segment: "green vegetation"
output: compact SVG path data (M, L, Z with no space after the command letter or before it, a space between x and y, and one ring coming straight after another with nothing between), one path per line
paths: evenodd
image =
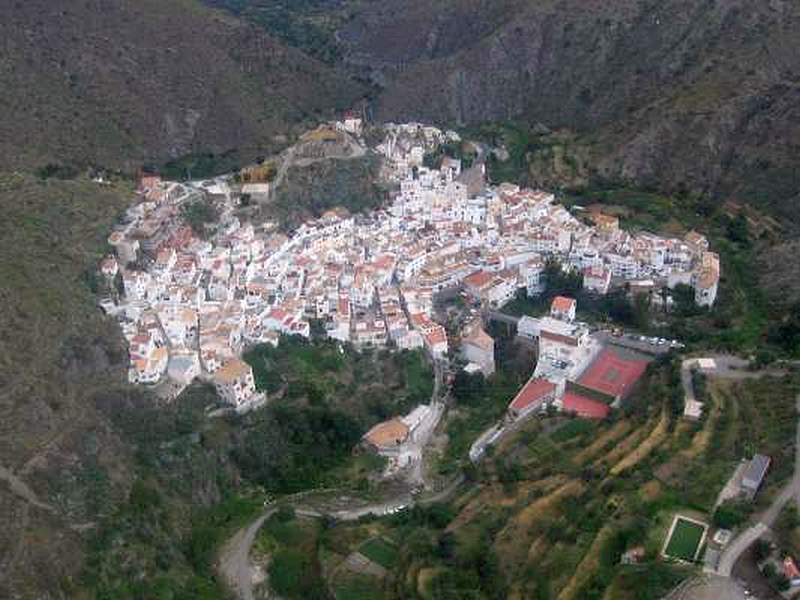
M557 132L553 132L543 126L519 121L506 121L504 122L489 122L465 128L461 133L468 139L474 139L486 143L493 150L488 154L486 162L489 180L495 184L510 182L523 186L536 186L542 184L541 176L545 175L548 180L546 187L554 187L552 179L560 185L584 181L586 169L578 152L578 144L573 144L572 136Z
M390 570L395 564L398 558L397 551L393 544L389 544L384 538L376 537L368 540L359 547L359 552L374 562L385 568Z
M96 598L220 598L223 594L212 569L212 563L220 544L236 529L252 519L261 508L262 498L250 487L240 485L238 475L227 457L231 430L229 422L206 419L205 408L217 400L212 388L197 386L190 389L169 406L158 406L140 390L115 389L98 392L95 402L99 410L109 418L126 443L139 450L134 465L136 476L129 492L114 511L104 517L92 538L81 584Z
M699 524L680 517L678 517L674 528L665 548L665 553L667 556L690 562L694 561L705 531L704 527Z
M301 407L278 400L244 420L245 431L241 437L241 442L234 450L234 459L248 479L274 492L291 493L322 486L342 484L333 469L344 465L361 436L363 431L354 420L339 410L326 406Z
M749 458L756 453L762 453L772 457L773 463L766 481L767 488L759 493L760 502L792 476L794 457L794 436L796 429L796 416L794 402L800 388L796 379L766 378L758 381L745 381L734 384L717 382L711 395L721 410L719 416L711 418L711 433L708 445L703 455L703 463L697 462L680 468L689 468L686 473L671 473L667 480L678 479L685 480L686 484L677 484L677 489L684 495L686 503L709 511L719 490L742 458Z
M278 512L265 522L257 537L256 548L264 550L269 559L269 584L271 589L285 598L302 600L309 599L328 599L323 578L316 557L321 527L319 521L299 519L292 514L282 514Z
M192 179L204 179L236 170L240 165L241 156L234 149L218 154L212 152L192 153L170 161L166 163L158 169L163 178L170 180L184 181Z
M375 578L367 576L354 574L349 574L338 579L335 589L335 595L337 600L380 600L386 597L381 588L380 583Z
M390 352L384 349L359 352L349 345L342 345L330 339L320 339L309 342L299 337L283 337L277 348L267 345L256 346L245 353L244 358L253 368L257 388L309 406L335 405L352 417L365 429L379 421L408 412L418 404L428 401L433 391L433 371L421 351Z
M576 418L572 418L560 427L551 435L551 439L555 442L566 442L578 436L584 435L594 430L594 424L589 420Z
M724 502L715 510L713 517L713 524L717 527L725 529L733 529L746 522L753 511L752 504L747 501L732 499Z
M210 230L218 221L219 215L217 210L209 200L198 200L181 206L181 216L199 238L209 238Z
M722 273L717 302L711 311L695 307L690 289L679 286L672 292L676 305L672 312L657 315L667 326L652 331L666 337L676 337L692 345L736 352L772 351L776 354L795 352L793 317L789 307L784 306L778 310L768 310L769 300L763 291L755 264L757 255L774 244L777 233L768 227L752 231L742 212L732 215L706 197L687 193L669 196L653 192L626 188L589 187L563 194L562 201L566 206L599 204L604 212L618 216L622 229L645 230L681 236L691 227L706 235L712 250L720 254Z
M281 387L267 406L245 415L208 420L205 409L218 403L212 387L192 386L170 405L158 406L139 389L108 389L97 397L97 406L112 419L115 428L138 452L136 468L143 483L134 485L127 503L104 522L93 545L84 581L97 597L132 598L139 597L216 598L222 595L210 566L221 541L260 509L265 488L274 492L293 492L320 486L352 487L369 492L368 476L384 464L374 457L353 457L352 450L367 426L396 408L391 401L413 400L416 394L430 394L432 374L420 353L369 352L358 354L347 348L342 356L336 344L328 341L311 342L287 337L278 348L257 347L247 357L263 370L261 377L281 373ZM317 562L311 559L321 523L295 520L291 511L280 511L266 524L259 548L275 555L269 572L280 595L290 598L325 597Z
M563 271L558 261L548 261L543 272L544 292L534 297L528 297L524 289L519 290L515 299L503 306L503 312L518 316L526 315L537 316L548 313L553 298L559 295L575 298L578 304L578 318L589 323L605 323L609 322L643 331L649 330L651 321L651 309L649 300L644 296L639 295L631 299L626 288L614 289L604 296L583 290L583 277L581 273Z
M257 387L274 397L264 409L242 417L240 425L245 428L234 450L235 459L247 477L265 487L278 492L293 492L320 486L341 485L345 474L352 475L362 490L367 484L365 478L370 468L380 468L382 463L373 459L352 459L351 452L363 433L375 423L409 411L419 403L428 401L432 392L433 372L420 352L391 352L386 350L359 352L330 340L307 341L298 337L284 337L277 348L267 345L254 347L243 356L253 367Z
M552 416L532 420L517 433L497 446L478 466L464 468L472 485L464 486L449 504L413 508L386 519L334 524L326 530L316 554L333 574L332 586L335 591L359 589L344 597L404 597L412 591L432 600L467 597L486 600L518 593L527 598L552 597L561 593L566 598L659 598L694 571L684 565L664 560L661 554L674 514L701 512L697 518L712 520L708 511L742 455L765 447L776 462L761 493L768 498L791 473L795 418L789 416L799 384L790 378L753 381L708 383L708 402L712 405L704 421L693 425L681 419L674 395L680 389L675 360L663 359L650 364L642 387L614 419L598 422ZM454 380L454 424L482 414L492 388L492 380L461 374ZM681 520L666 552L691 562L702 534L698 527ZM343 566L345 557L357 549L383 565L393 565L382 585L378 579L352 573ZM524 364L523 352L496 330L500 371ZM749 508L726 502L713 519L722 523L741 522ZM621 554L634 547L643 548L640 564L620 565ZM454 442L459 444L459 424L447 428Z
M19 549L21 558L14 566L14 580L2 583L3 590L35 598L47 594L73 595L64 574L74 575L84 548L80 539L67 528L68 523L98 521L113 513L126 498L130 484L128 451L93 407L93 395L116 384L123 376L128 356L115 323L96 309L93 288L97 263L107 250L106 239L114 220L130 200L130 185L120 181L102 187L81 176L73 179L43 178L17 173L0 173L0 204L4 209L0 227L0 376L3 382L0 406L6 426L0 446L0 464L16 471L26 461L35 459L24 478L42 501L57 504L58 518L45 511L30 511L29 529L20 527L19 511L26 508L4 484L0 497L8 510L0 511L0 548ZM47 543L30 543L30 531L49 531ZM49 565L44 571L37 565Z
M470 375L462 371L457 372L453 385L452 392L455 404L447 423L448 446L439 464L440 472L451 473L465 460L470 446L483 431L503 416L509 403L530 376L535 365L533 357L529 348L497 327L492 332L496 342L495 355L497 369L495 373L485 380L481 374Z
M477 155L475 151L467 148L467 144L463 142L449 142L440 145L433 151L426 154L423 158L423 165L429 168L436 169L441 168L442 161L446 157L460 160L462 170L469 169L473 164Z
M376 156L367 155L361 158L343 159L328 159L319 161L304 167L295 166L290 168L284 182L277 191L275 201L264 209L264 218L277 219L284 230L292 230L309 218L320 217L326 210L341 206L352 213L367 211L378 207L385 198L385 190L378 185L380 163Z
M241 0L205 0L208 4L224 8L239 16L260 26L289 45L299 48L318 59L333 64L342 58L342 49L336 39L335 34L336 28L346 20L348 12L342 7L331 8L330 3L325 0L280 0L276 1L254 0L245 2Z

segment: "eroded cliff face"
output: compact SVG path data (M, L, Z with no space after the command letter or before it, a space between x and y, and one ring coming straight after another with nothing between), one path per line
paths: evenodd
M426 8L420 0L408 0L389 9L381 2L347 26L340 37L349 45L351 66L385 86L378 100L378 116L387 119L425 119L440 122L470 124L488 120L518 119L573 130L590 169L602 175L673 190L685 188L760 202L788 215L797 210L797 150L800 145L800 47L792 41L800 38L800 6L784 1L753 3L740 0L597 1L567 0L492 3L454 0Z

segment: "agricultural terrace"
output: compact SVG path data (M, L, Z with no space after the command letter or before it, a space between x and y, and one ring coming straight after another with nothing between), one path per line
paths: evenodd
M395 565L397 558L397 550L393 544L391 544L381 537L376 537L368 540L358 548L359 552L370 560L376 563L385 569L391 569Z
M794 404L800 381L790 378L738 382L709 379L709 410L701 423L683 421L678 365L664 359L652 362L616 420L589 421L556 415L531 420L518 432L503 441L479 466L466 469L471 483L447 505L419 507L385 518L354 524L336 523L323 534L319 554L332 589L345 591L345 597L399 598L414 595L430 600L454 598L556 598L566 600L597 597L618 598L661 597L693 571L685 563L692 561L702 543L703 529L683 521L670 533L675 514L692 515L691 520L710 522L714 501L740 459L758 447L776 460L762 493L768 498L791 473L795 425ZM367 553L377 564L390 564L381 554L387 548L375 539L383 540L396 551L393 565L382 579L352 572L346 559L354 553ZM620 565L621 554L635 546L645 549L641 564ZM467 421L480 402L466 397L457 409ZM679 560L666 560L662 552L667 548Z

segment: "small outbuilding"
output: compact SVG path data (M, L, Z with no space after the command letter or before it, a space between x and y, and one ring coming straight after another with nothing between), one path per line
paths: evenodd
M761 486L771 463L771 459L768 456L757 454L749 461L741 482L741 490L743 494L752 500L755 496Z

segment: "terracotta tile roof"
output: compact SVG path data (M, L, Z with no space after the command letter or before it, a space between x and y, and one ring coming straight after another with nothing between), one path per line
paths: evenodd
M429 345L433 346L447 342L446 331L441 327L437 327L425 334L427 342L428 340Z
M494 276L493 274L485 271L480 270L468 276L464 280L464 284L473 287L479 288L483 288L493 280Z
M464 343L468 343L488 352L494 349L494 339L486 333L481 326L475 326L464 339Z
M527 408L533 404L537 404L542 402L546 396L554 393L556 388L555 384L540 378L531 378L518 393L509 406L509 409L519 412L523 412Z
M576 302L574 299L563 296L556 296L553 300L551 306L551 311L564 312L568 312L572 309Z
M238 359L233 359L226 362L215 374L215 378L222 383L231 383L238 380L246 375L251 369L248 364Z
M382 447L388 447L397 445L405 441L409 433L409 427L398 418L395 418L376 425L365 434L364 439L375 446Z

